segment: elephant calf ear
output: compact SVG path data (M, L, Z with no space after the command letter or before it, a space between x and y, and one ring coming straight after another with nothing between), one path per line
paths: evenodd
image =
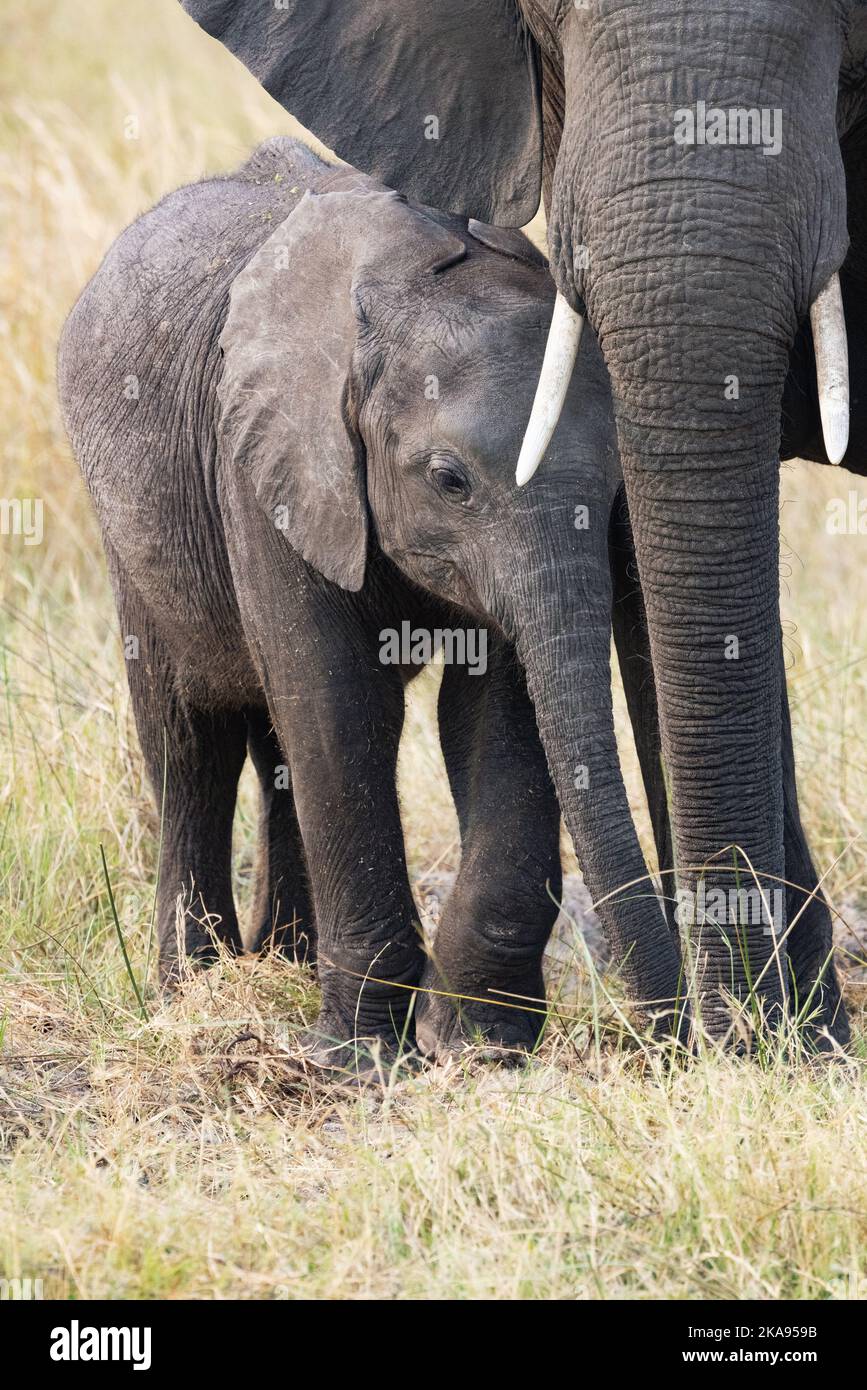
M219 386L221 455L232 466L242 468L251 479L259 504L302 557L330 580L349 590L360 590L364 579L368 527L362 444L345 421L344 402L356 332L351 292L352 256L316 255L317 238L330 243L335 228L327 226L329 200L307 194L236 278L221 339L224 358Z
M182 0L183 6L199 24L237 56L280 104L344 159L421 203L504 226L522 226L532 219L541 200L541 109L538 54L514 0L280 0Z

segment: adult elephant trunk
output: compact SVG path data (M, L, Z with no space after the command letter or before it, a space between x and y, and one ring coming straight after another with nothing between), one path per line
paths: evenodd
M551 774L586 884L627 987L629 999L640 1020L653 1023L661 1036L680 1028L684 1013L679 951L656 898L633 823L621 772L613 720L610 665L611 607L606 550L607 508L601 499L591 505L591 530L575 530L574 499L560 497L553 506L550 499L520 515L524 559L510 579L509 626L514 628Z
M779 1017L788 992L783 881L785 877L779 643L779 406L787 362L787 299L770 273L756 301L754 268L749 263L718 272L727 255L720 247L709 251L704 274L691 278L687 255L672 253L653 268L667 299L662 313L650 274L641 279L612 252L593 277L588 306L600 318L600 340L611 376L620 450L651 640L677 867L678 920L691 947L685 962L687 978L697 981L702 1025L711 1036L722 1037L731 1025L731 997Z
M785 944L785 878L779 642L778 484L779 410L788 352L786 297L769 272L755 300L756 273L750 263L718 273L726 254L717 247L704 276L690 282L686 256L673 254L655 273L666 276L667 307L652 323L654 354L648 356L648 279L636 297L634 270L614 255L592 281L590 306L598 306L602 345L611 375L621 457L652 646L677 863L678 918L691 944L686 973L697 981L702 1023L712 1036L723 1036L731 1025L731 998L778 1017L789 991ZM845 379L845 339L835 312L836 286L832 280L814 315L828 401L828 428L840 435ZM535 453L544 451L564 378L563 353L549 343L547 358L559 363L553 392L543 377L519 464L519 478L531 476Z
M730 337L716 324L717 350L709 354L700 329L667 334L673 376L656 389L674 398L666 411L643 409L644 391L622 388L615 394L620 445L654 661L678 875L679 920L691 942L686 971L697 979L702 1024L713 1037L726 1033L732 1016L728 995L778 1016L787 994L784 894L780 880L785 879L779 642L779 578L778 417L782 376L765 360L767 343L758 335L751 345L756 361L747 367L744 332ZM760 386L744 390L734 412L720 390L727 362ZM608 351L623 373L620 354L629 355L631 331L611 338ZM716 363L702 382L701 362L710 358Z

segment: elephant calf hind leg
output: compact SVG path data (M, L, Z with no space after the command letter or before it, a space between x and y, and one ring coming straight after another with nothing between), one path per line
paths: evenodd
M214 960L221 946L239 954L242 948L231 884L232 825L238 783L246 752L246 721L240 712L201 709L178 693L171 657L129 591L117 583L122 632L138 637L138 657L127 664L131 699L145 763L163 833L157 904L157 932L160 981L168 989L183 976L185 962L202 965Z
M447 903L424 975L416 1013L416 1037L422 1052L442 1060L479 1040L505 1061L535 1046L546 1018L541 956L556 918L561 886L559 843L560 814L523 677L511 650L497 646L492 653L487 674L480 678L459 667L446 667L439 702L440 737L461 826L462 862L456 885Z
M184 973L185 962L194 965L211 964L221 947L239 955L242 947L231 883L232 825L238 781L245 755L245 730L243 717L233 713L211 713L188 709L176 710L166 739L167 754L163 852L158 895L159 974L164 986L171 987ZM149 774L159 797L163 767L152 758L154 740L150 738L146 752Z
M313 965L316 959L316 935L303 848L287 760L266 712L256 710L248 713L248 749L260 782L261 800L258 859L251 929L248 936L249 948L254 951L273 949L290 959Z
M490 1056L508 1062L535 1048L546 1019L542 955L559 909L548 897L543 874L531 873L528 863L512 863L505 870L501 856L516 849L508 843L497 851L493 845L473 857L477 866L491 881L488 889L459 879L445 909L425 973L417 1007L416 1038L423 1054L441 1061L476 1043L487 1049ZM559 878L550 884L552 893L559 894Z

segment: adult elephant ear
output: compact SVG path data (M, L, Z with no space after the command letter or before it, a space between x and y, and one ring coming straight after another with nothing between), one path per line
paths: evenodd
M364 580L368 531L364 448L355 423L361 391L352 367L360 327L365 327L363 297L387 278L396 286L464 255L464 241L393 193L350 174L346 191L306 194L235 279L220 342L224 357L217 392L219 404L219 447L224 467L240 469L251 482L257 501L288 542L326 578L349 590L360 590Z
M539 54L516 5L508 0L280 0L182 0L183 7L208 32L233 52L281 105L339 156L421 203L502 226L522 226L532 219L540 202L542 154Z

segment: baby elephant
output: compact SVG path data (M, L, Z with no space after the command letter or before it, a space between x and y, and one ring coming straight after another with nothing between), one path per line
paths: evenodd
M237 783L248 752L261 782L260 858L250 947L275 942L290 954L318 960L323 995L315 1048L413 1035L424 1053L442 1057L479 1034L504 1047L532 1047L544 1012L541 959L560 888L558 792L591 891L598 899L645 872L620 775L610 702L610 517L619 479L606 377L595 342L588 341L542 479L519 491L513 472L543 353L554 291L543 260L523 237L417 207L353 170L324 163L299 142L282 138L266 142L238 172L177 190L120 235L70 315L60 344L59 379L64 419L102 527L142 749L158 805L165 780L163 860L158 905L160 972L167 984L179 977L184 957L207 961L218 946L243 949L231 888L231 833ZM460 823L463 862L430 959L426 959L407 875L395 777L406 684L440 640L447 658L439 702L440 736ZM663 915L641 895L599 909L619 957L659 966L655 998L677 977L676 954ZM624 631L633 586L624 578Z

